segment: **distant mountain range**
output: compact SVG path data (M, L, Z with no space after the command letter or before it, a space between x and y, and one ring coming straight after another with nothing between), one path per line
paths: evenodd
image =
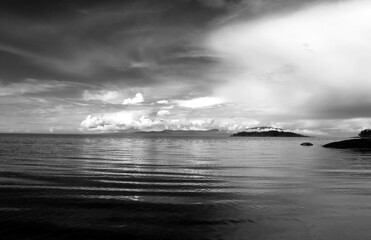
M134 132L133 134L137 135L141 135L164 136L227 136L230 134L217 130L219 129L213 129L209 130L204 130L206 131L198 130L173 130L153 131L142 131Z
M139 131L134 133L138 133L141 134L146 133L163 133L168 134L185 133L217 133L221 132L217 129L213 129L209 130L171 130L153 131Z

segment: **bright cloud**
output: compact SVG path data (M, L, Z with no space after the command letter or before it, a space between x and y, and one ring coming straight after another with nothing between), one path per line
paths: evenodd
M143 130L162 130L166 129L173 130L204 130L217 129L230 132L240 131L252 126L256 126L260 122L255 121L219 119L214 119L210 118L204 119L175 119L163 118L164 115L160 114L153 115L150 111L125 111L121 112L96 115L89 115L80 123L81 128L80 130L88 132L116 132L130 129Z
M138 104L144 102L144 99L142 94L140 93L136 93L135 97L133 98L128 98L124 100L122 104L124 105L133 104Z
M103 114L94 116L92 115L88 115L85 120L81 122L80 126L81 126L83 130L92 131L100 131L104 132L115 131L123 129L138 128L143 127L149 125L145 117L147 113L146 111L122 111L122 112ZM154 123L149 124L152 126L155 124Z
M189 100L177 100L176 102L179 106L189 108L198 108L209 107L224 103L226 102L225 100L221 98L211 97L200 97L202 98L197 98Z
M212 33L207 43L211 51L224 56L224 71L223 76L228 82L215 91L217 95L242 103L248 108L261 110L262 118L277 115L299 117L344 118L349 116L360 117L364 116L364 109L359 105L371 107L371 82L369 78L371 71L369 64L371 60L371 23L371 2L364 0L355 0L321 4L292 13L253 21L241 21L237 23L231 23ZM358 113L353 109L359 109Z
M144 102L144 99L142 93L136 93L136 95L132 98L128 98L124 99L124 95L121 91L109 90L98 90L94 91L90 90L85 90L83 93L83 99L87 101L93 100L97 101L101 101L107 103L115 104L132 105L138 104Z

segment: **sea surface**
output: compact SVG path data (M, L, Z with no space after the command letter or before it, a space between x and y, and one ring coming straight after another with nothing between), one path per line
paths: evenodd
M327 149L320 146L336 139L314 138L271 138L140 136L39 135L1 134L0 139L0 239L7 239L178 239L322 239L326 240L371 239L371 152ZM299 146L304 140L314 143L313 147Z

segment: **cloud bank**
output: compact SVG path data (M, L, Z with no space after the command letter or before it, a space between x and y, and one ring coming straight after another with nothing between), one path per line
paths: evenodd
M179 106L189 108L200 108L209 107L224 103L227 101L223 99L215 97L200 97L202 98L198 98L187 100L181 100L175 101Z
M371 60L371 34L371 15L369 11L371 7L371 2L364 0L356 0L318 4L301 10L286 14L280 14L252 21L235 21L213 32L208 39L207 44L212 51L223 56L224 62L220 64L225 69L224 76L227 82L217 90L216 94L244 104L248 108L262 110L262 118L267 117L287 116L287 120L308 118L323 119L338 119L364 117L371 117L371 111L364 111L371 108L371 82L369 78L371 71L369 64Z
M149 131L174 130L204 130L217 129L229 132L241 131L251 126L255 126L259 123L255 121L218 119L218 120L210 118L206 119L181 119L163 118L163 116L168 114L159 114L155 115L147 111L125 111L121 112L87 116L85 120L81 122L81 131L90 132L117 132L134 129L137 130Z

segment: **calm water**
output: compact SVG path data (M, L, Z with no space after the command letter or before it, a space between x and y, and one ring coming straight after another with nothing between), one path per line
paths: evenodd
M67 239L73 237L84 239L134 238L141 239L339 239L371 239L371 152L325 149L320 146L334 139L262 138L205 138L90 136L35 135L0 135L0 239ZM308 140L314 143L314 147L301 147L300 143Z

